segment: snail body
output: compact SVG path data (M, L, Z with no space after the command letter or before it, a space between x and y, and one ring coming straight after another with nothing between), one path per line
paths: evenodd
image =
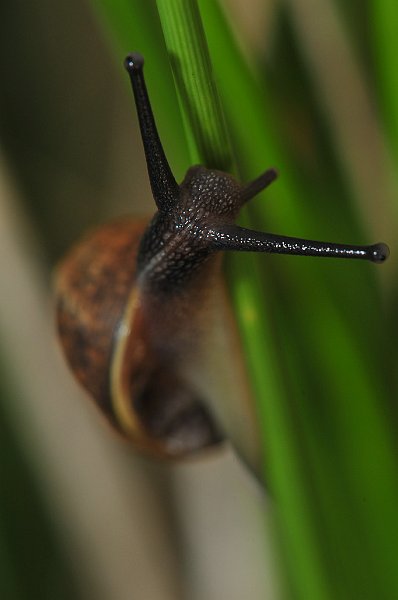
M57 322L61 341L66 357L77 378L93 398L111 423L140 448L158 457L182 457L220 443L226 434L249 463L258 469L260 458L255 412L251 403L235 330L220 275L222 251L235 250L353 258L382 262L388 255L387 245L356 246L310 241L248 230L234 225L241 207L276 178L276 170L270 169L248 184L242 185L229 174L198 165L191 167L180 185L176 183L164 153L157 131L143 76L143 58L138 54L131 54L125 64L132 82L153 196L158 209L150 223L127 218L106 224L85 236L59 266L56 285ZM217 402L217 395L225 393L225 403ZM226 411L219 407L228 404Z

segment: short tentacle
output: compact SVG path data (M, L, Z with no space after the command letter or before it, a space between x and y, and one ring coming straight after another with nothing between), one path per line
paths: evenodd
M255 197L259 193L271 184L278 176L278 172L274 168L270 168L263 173L258 177L252 181L243 186L241 193L242 204L243 204Z
M160 211L167 211L174 206L179 193L179 187L173 175L164 152L158 133L151 106L145 82L143 71L144 59L139 53L131 53L125 60L125 67L129 74L135 99L147 164L148 172L153 195L157 206Z
M386 244L380 243L368 246L350 245L309 240L254 231L233 225L224 227L222 229L209 231L212 248L216 250L229 250L263 252L294 255L316 256L367 260L378 263L384 262L389 257L389 249Z

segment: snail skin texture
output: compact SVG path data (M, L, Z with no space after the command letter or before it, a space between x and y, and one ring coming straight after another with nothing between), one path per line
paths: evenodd
M388 247L384 244L357 246L311 241L248 230L234 224L241 207L276 178L276 170L270 169L248 184L242 185L229 174L200 166L191 166L181 184L177 184L164 153L157 131L144 79L142 56L136 53L128 56L125 65L131 79L152 191L157 210L150 223L128 218L108 223L86 235L71 251L59 266L56 281L56 300L58 329L64 353L76 377L101 409L113 426L140 448L158 457L183 457L214 445L228 436L241 455L258 472L261 461L255 413L251 401L233 319L231 315L220 273L222 252L228 250L360 259L381 262L388 257Z

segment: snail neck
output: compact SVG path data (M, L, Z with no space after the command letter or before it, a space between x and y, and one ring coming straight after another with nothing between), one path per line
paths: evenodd
M203 280L203 275L212 271L212 263L217 264L216 253L209 245L205 230L193 219L182 222L161 214L157 213L143 236L140 246L137 260L138 278L142 287L158 293L181 294L184 289L190 289L199 285L209 287Z

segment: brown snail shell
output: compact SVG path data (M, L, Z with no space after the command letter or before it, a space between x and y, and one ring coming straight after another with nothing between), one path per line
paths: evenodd
M58 330L63 348L69 363L77 378L95 400L112 424L122 433L134 441L137 447L157 456L184 456L198 449L221 441L221 437L206 410L192 395L171 365L177 354L169 348L164 368L156 362L157 342L152 340L151 332L157 327L154 316L150 313L147 300L136 281L136 258L139 244L146 222L125 218L106 224L84 237L59 267L56 286ZM165 330L164 311L159 320ZM159 329L153 336L159 336Z

